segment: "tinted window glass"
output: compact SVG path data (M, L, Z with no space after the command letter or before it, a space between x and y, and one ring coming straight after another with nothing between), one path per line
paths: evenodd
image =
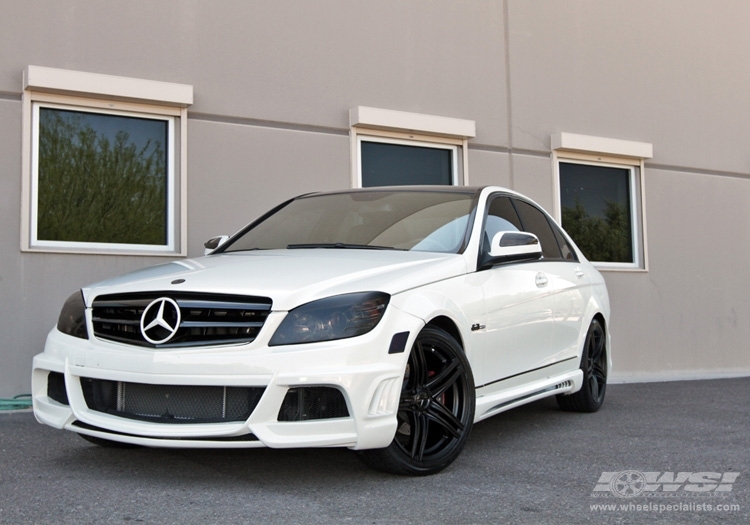
M523 228L509 197L505 196L498 196L491 199L488 209L484 232L482 250L485 252L489 251L489 246L492 239L497 233L504 231L519 231Z
M396 192L375 190L357 192L314 195L296 198L247 231L226 248L227 252L242 250L300 248L390 248L404 250L457 253L463 246L474 201L472 193L413 191Z
M41 107L39 111L37 240L95 243L162 245L167 244L168 122L163 119L143 118Z
M563 259L573 261L577 261L578 259L576 254L572 247L565 238L563 234L555 224L551 224L553 231L557 241L562 253Z
M542 248L543 255L545 259L563 259L562 255L553 231L545 215L539 210L527 202L515 199L515 202L517 210L523 224L525 231L535 234L539 238Z
M561 207L562 225L584 254L591 260L602 262L634 262L631 203L631 169L561 162L559 166L560 174Z
M366 141L361 141L362 187L410 185L451 185L453 182L452 149L424 147Z

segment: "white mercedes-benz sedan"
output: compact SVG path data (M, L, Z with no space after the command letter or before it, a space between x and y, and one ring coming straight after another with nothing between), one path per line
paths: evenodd
M85 287L68 298L42 352L33 359L33 410L39 422L78 433L87 440L103 446L200 447L349 447L373 468L398 474L425 475L442 470L459 456L474 423L517 406L554 395L562 409L592 413L601 407L611 366L608 295L603 278L554 220L530 199L500 187L393 187L306 194L282 203L234 235L209 240L205 256L159 265Z

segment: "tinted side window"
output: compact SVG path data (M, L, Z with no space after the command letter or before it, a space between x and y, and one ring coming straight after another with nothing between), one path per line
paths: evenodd
M558 227L553 223L551 225L552 229L562 253L563 259L570 261L578 261L577 255L564 236Z
M532 233L538 237L541 244L544 258L550 260L559 260L563 259L561 251L554 233L550 224L543 212L526 202L514 198L515 205L524 227L524 231Z
M496 196L489 203L485 225L482 250L486 253L489 249L489 245L493 237L498 233L504 231L518 231L522 230L522 225L509 197L505 196Z

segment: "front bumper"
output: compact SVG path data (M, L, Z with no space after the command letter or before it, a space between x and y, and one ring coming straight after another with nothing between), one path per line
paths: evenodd
M249 345L177 350L152 350L94 339L82 340L51 330L43 352L34 358L32 380L34 415L39 422L55 427L110 440L147 446L188 448L317 447L340 446L355 449L381 448L390 445L396 430L396 414L404 371L410 347L423 322L408 315L397 315L392 308L372 332L358 337L336 341L281 347L268 347L265 339L259 338ZM105 411L93 405L83 386L93 381L117 384L159 385L154 395L169 397L170 385L184 390L189 387L257 387L262 394L248 418L241 421L189 423L163 420L156 422ZM316 387L334 388L341 392L346 404L347 417L288 421L278 417L289 391ZM392 335L409 332L404 351L389 354ZM50 391L50 378L64 381L64 395L56 395ZM269 317L267 324L272 326L281 320Z

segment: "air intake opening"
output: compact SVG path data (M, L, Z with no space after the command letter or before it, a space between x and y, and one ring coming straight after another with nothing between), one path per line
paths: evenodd
M278 415L278 421L284 421L288 422L349 417L349 412L342 392L336 388L330 387L299 387L289 389L285 397Z
M66 389L64 374L56 372L51 372L48 374L47 385L47 396L53 400L64 405L69 405Z

